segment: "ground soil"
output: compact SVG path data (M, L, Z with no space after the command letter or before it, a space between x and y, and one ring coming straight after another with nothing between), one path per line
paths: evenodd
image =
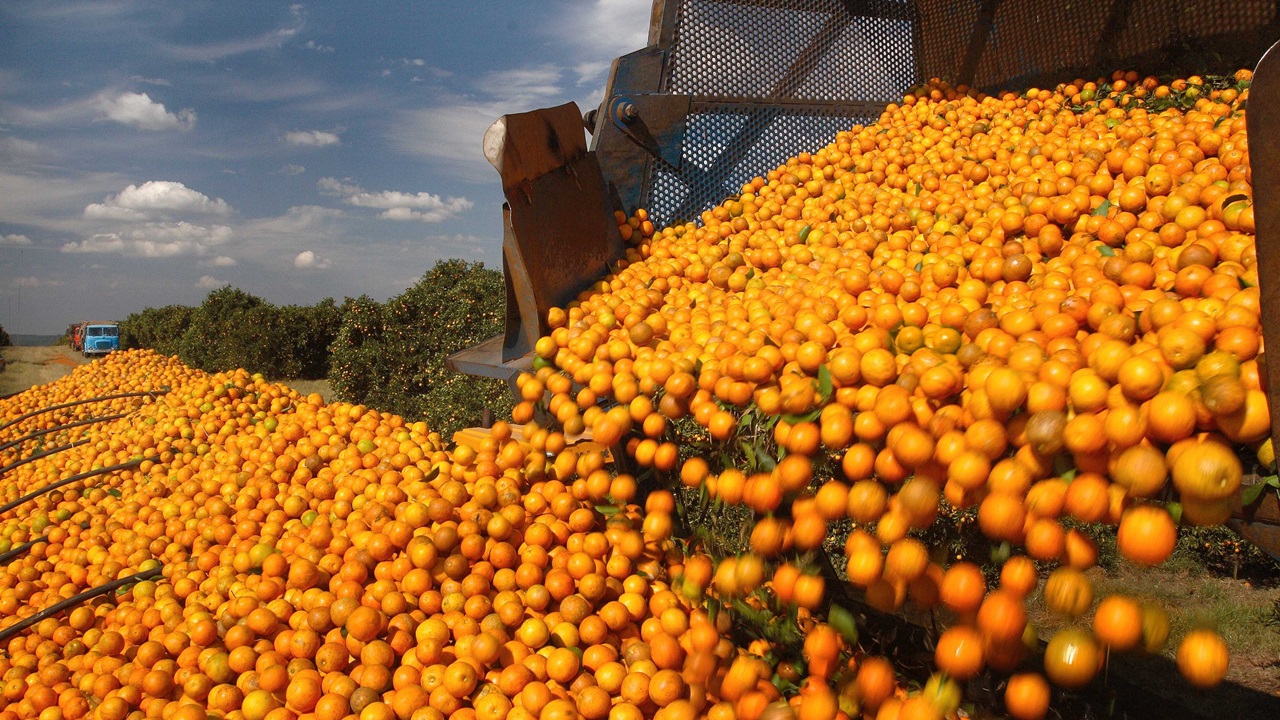
M1185 718L1280 718L1280 587L1273 581L1259 583L1214 576L1187 559L1176 557L1160 568L1140 569L1122 561L1109 572L1097 567L1088 572L1098 596L1121 593L1157 602L1169 611L1173 634L1160 657L1134 654L1112 656L1108 672L1094 682L1098 697L1114 703L1115 714L1133 718L1161 717L1176 707ZM1186 632L1196 627L1216 627L1231 649L1231 664L1225 683L1211 691L1196 690L1180 678L1174 660L1177 643ZM1030 617L1046 641L1054 630L1073 624L1087 624L1089 618L1074 622L1047 612L1037 594L1030 604ZM1095 713L1107 709L1094 706Z
M6 367L0 374L0 395L8 395L56 380L80 365L91 361L67 346L38 346L36 347L8 347L0 348L0 352L6 361Z

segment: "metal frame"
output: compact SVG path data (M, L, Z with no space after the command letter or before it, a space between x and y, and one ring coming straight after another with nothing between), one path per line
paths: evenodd
M1261 315L1263 336L1280 344L1280 41L1268 50L1257 64L1250 89L1249 109L1246 118L1253 186L1259 287L1261 305L1265 310ZM1259 503L1238 513L1228 523L1235 531L1280 559L1280 506L1275 493L1267 492ZM1265 380L1269 403L1273 444L1280 444L1277 431L1280 427L1280 381ZM1264 380L1269 375L1264 361L1261 368ZM1273 349L1265 355L1280 355Z

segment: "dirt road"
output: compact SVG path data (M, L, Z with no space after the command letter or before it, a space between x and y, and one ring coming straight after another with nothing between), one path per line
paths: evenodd
M8 347L0 348L0 352L7 362L6 369L0 373L0 395L6 395L24 390L53 381L68 373L77 366L90 361L66 346L48 346L46 347Z

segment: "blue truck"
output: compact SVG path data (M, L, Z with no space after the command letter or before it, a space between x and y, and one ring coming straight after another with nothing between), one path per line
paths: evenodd
M117 323L97 322L86 322L81 324L74 346L82 352L84 356L103 355L119 350L119 332Z

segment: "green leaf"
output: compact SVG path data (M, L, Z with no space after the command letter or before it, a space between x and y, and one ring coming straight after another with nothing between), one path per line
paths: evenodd
M817 419L821 411L816 409L808 413L801 415L787 414L782 416L782 421L794 425L806 422L811 422Z
M811 231L811 226L806 224L799 230L798 235L799 239L803 242L806 241Z
M772 472L776 467L778 461L768 453L759 451L759 448L756 448L757 452L757 458L758 470L765 472Z
M1180 503L1176 502L1171 502L1166 505L1167 512L1168 511L1176 524L1180 524L1182 515L1182 507Z
M1115 253L1114 249L1104 244L1099 247L1099 254L1104 257L1114 257Z
M1280 489L1280 475L1273 475L1265 478L1265 483L1273 488Z
M825 406L830 398L833 391L833 383L830 371L825 363L820 365L818 373L820 404Z
M1242 494L1242 506L1247 506L1251 505L1258 500L1265 488L1268 487L1269 483L1260 482L1255 484L1244 486Z
M606 516L606 517L618 514L621 511L620 508L614 505L595 505L595 510Z
M1105 199L1092 213L1092 215L1097 216L1105 217L1113 205L1110 200Z
M1010 558L1012 548L1009 542L1005 541L996 547L992 548L991 555L992 562L996 564L1001 564Z
M858 639L858 631L853 615L846 609L836 604L832 604L828 617L829 624L838 632L852 645L856 643Z

